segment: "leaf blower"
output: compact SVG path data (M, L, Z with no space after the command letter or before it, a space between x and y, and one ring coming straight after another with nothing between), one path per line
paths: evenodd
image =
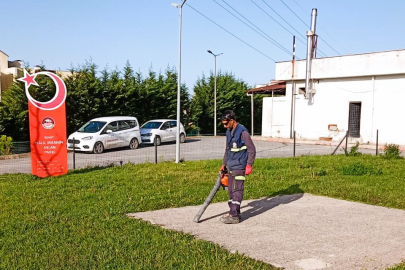
M228 189L228 172L226 168L222 171L220 171L218 177L214 186L210 193L206 199L198 212L195 217L193 221L197 223L198 223L202 215L205 211L208 206L209 205L219 189L220 189L221 185L225 191L226 190Z

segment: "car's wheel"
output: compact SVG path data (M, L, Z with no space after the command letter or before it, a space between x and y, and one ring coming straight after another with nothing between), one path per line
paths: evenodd
M138 148L139 144L138 140L136 138L132 138L130 142L129 147L130 149L134 149Z
M155 140L154 145L160 146L161 144L161 137L159 136L155 136Z
M180 135L180 143L184 143L185 141L185 135L186 134L182 133Z
M95 154L99 154L103 153L104 149L104 147L102 143L103 142L96 142L93 149L93 153Z

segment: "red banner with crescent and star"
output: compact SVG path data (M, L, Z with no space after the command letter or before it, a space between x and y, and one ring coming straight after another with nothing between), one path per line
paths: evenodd
M41 177L56 176L66 174L68 170L66 136L67 138L66 123L66 116L65 101L67 93L65 84L61 78L52 72L45 71L36 73L31 75L24 69L24 77L18 80L25 82L25 91L28 99L29 115L30 140L31 156L31 164L32 174ZM45 75L52 79L56 87L56 92L54 97L50 100L46 102L40 102L34 99L29 93L28 88L32 85L38 86L35 77L39 75Z

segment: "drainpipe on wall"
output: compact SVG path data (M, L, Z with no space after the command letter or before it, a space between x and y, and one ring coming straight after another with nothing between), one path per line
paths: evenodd
M254 136L254 94L252 91L251 98L251 135Z
M1 103L2 94L1 89L2 91L1 86L1 64L0 66L0 101Z
M374 132L373 130L374 126L373 128L374 114L374 100L375 84L375 76L372 76L372 107L371 122L370 141L372 144L373 140L373 134Z
M312 45L311 58L317 57L314 55L316 54L315 51L316 43L315 45L316 29L316 25L317 9L313 8L315 9L312 9L311 26L311 30L313 33Z
M310 82L311 76L312 52L313 54L313 39L315 35L316 27L316 23L317 9L312 9L311 28L311 30L306 32L307 38L307 50L306 71L306 80L305 84L306 98L311 99L312 95L311 91L312 89Z
M274 108L273 110L274 102L273 104L274 96L274 90L272 90L272 104L271 119L271 137L273 137L273 132L272 134L273 126L273 118Z
M295 46L296 48L295 40L295 36L293 36L293 49L292 68L292 74L291 93L291 112L290 131L290 139L294 138L293 137L293 129L294 113L293 115L294 109L294 75L295 57Z
M311 58L312 44L312 40L313 32L311 31L307 31L307 51L306 68L306 72L305 91L305 97L308 98L310 97L310 86L311 68Z
M250 133L253 137L254 133L254 94L252 91L252 94L247 93L246 95L251 97L251 133Z

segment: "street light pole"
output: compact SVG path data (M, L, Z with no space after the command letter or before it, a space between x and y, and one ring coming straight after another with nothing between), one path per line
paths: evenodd
M221 55L224 53L216 54L212 53L211 49L206 51L214 56L214 63L215 61L214 70L214 136L218 135L217 134L217 123L216 102L216 57Z
M182 8L185 3L188 0L183 0L182 4L176 4L172 3L171 5L175 7L179 8L179 56L178 73L178 77L177 98L177 110L176 141L176 158L175 163L179 163L180 161L180 102L181 94L180 96L181 90L180 92L181 86L181 37L182 17Z

